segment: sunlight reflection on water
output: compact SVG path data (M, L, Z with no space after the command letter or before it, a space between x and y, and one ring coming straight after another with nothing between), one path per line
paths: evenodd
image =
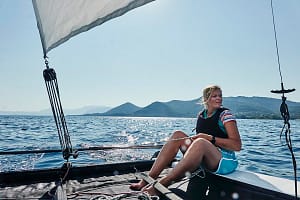
M192 131L196 123L196 119L188 118L145 118L115 117L79 116L67 116L66 118L73 147L76 149L85 146L106 146L149 145L164 144L172 132L176 130L182 130L191 135L195 134ZM242 151L237 153L239 160L239 169L246 170L293 179L293 174L291 156L285 144L284 136L280 139L280 134L283 123L281 120L270 120L238 119L238 125L243 144ZM55 149L60 149L59 141L55 125L51 116L0 116L0 151L12 150ZM107 162L132 161L137 160L150 159L153 154L157 149L135 150L137 149L118 149L120 150L100 151L92 151L80 152L78 159L71 159L73 165L96 164ZM41 168L60 167L64 161L63 161L61 153L53 153L49 154L41 154L10 156L0 156L0 160L1 164L0 171L21 170L36 168ZM291 125L294 150L297 160L299 160L300 130L300 120L292 120Z

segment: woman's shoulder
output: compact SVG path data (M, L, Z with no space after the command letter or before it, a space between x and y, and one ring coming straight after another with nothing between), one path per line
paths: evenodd
M220 114L220 118L223 123L223 124L230 121L236 121L236 119L234 115L233 114L230 109L226 108L222 108L222 110Z
M197 117L202 117L203 118L205 114L205 112L208 110L204 109L202 110L198 113Z

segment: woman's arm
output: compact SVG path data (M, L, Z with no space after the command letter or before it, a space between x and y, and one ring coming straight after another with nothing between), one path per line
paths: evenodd
M237 126L235 119L227 122L224 125L225 128L228 136L228 138L225 138L215 137L215 146L216 146L229 150L236 151L240 151L242 145L239 132ZM212 135L204 133L199 133L191 137L193 140L199 138L203 138L209 141L212 141L213 137Z
M240 151L241 149L242 144L239 132L237 126L236 121L232 120L225 123L224 126L226 130L228 137L229 138L222 138L216 137L216 140L215 145L220 147L226 149L234 151Z

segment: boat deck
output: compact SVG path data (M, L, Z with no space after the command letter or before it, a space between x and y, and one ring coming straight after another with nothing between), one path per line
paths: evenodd
M1 199L98 199L157 199L156 197L150 198L147 194L130 190L130 184L139 181L142 173L147 174L154 161L142 161L140 162L132 162L79 167L38 170L19 172L14 172L0 173L0 193ZM203 178L203 174L199 174L190 179L183 179L182 181L172 184L166 194L170 193L179 197L178 199L190 200L209 199L220 199L224 200L239 199L282 200L287 200L296 199L291 192L293 188L293 181L285 179L272 177L264 175L259 175L254 173L241 171L237 171L227 176L222 176L209 173ZM161 195L159 199L174 199L166 197L166 195ZM162 176L172 169L168 168L163 171ZM204 184L209 185L208 191ZM59 177L64 180L62 182Z
M129 173L125 174L114 175L86 178L74 180L68 180L63 184L62 188L66 193L57 194L56 187L60 183L54 181L48 182L34 183L26 185L12 185L0 188L1 197L7 199L55 199L54 196L59 196L63 198L64 195L66 195L67 199L130 199L150 199L147 194L139 191L133 191L128 187L133 183L139 181L138 177L136 173ZM179 190L185 190L187 185L187 181L181 183L183 184L176 183L170 188L176 188ZM168 173L168 168L162 174Z

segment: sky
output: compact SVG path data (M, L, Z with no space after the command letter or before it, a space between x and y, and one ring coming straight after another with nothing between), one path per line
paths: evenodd
M172 100L192 100L200 97L203 87L212 84L220 85L223 91L223 96L257 96L277 98L282 98L277 94L272 94L269 90L280 89L280 78L277 61L271 11L270 0L157 0L127 13L79 35L62 44L48 53L50 67L56 70L63 108L73 109L91 105L113 107L129 102L142 107L156 101L166 102ZM1 80L0 89L0 111L37 111L49 108L50 106L42 73L45 68L41 43L32 6L30 0L0 0L0 76ZM285 88L296 88L296 92L286 95L288 100L300 102L299 84L300 66L300 0L273 0L282 76Z

